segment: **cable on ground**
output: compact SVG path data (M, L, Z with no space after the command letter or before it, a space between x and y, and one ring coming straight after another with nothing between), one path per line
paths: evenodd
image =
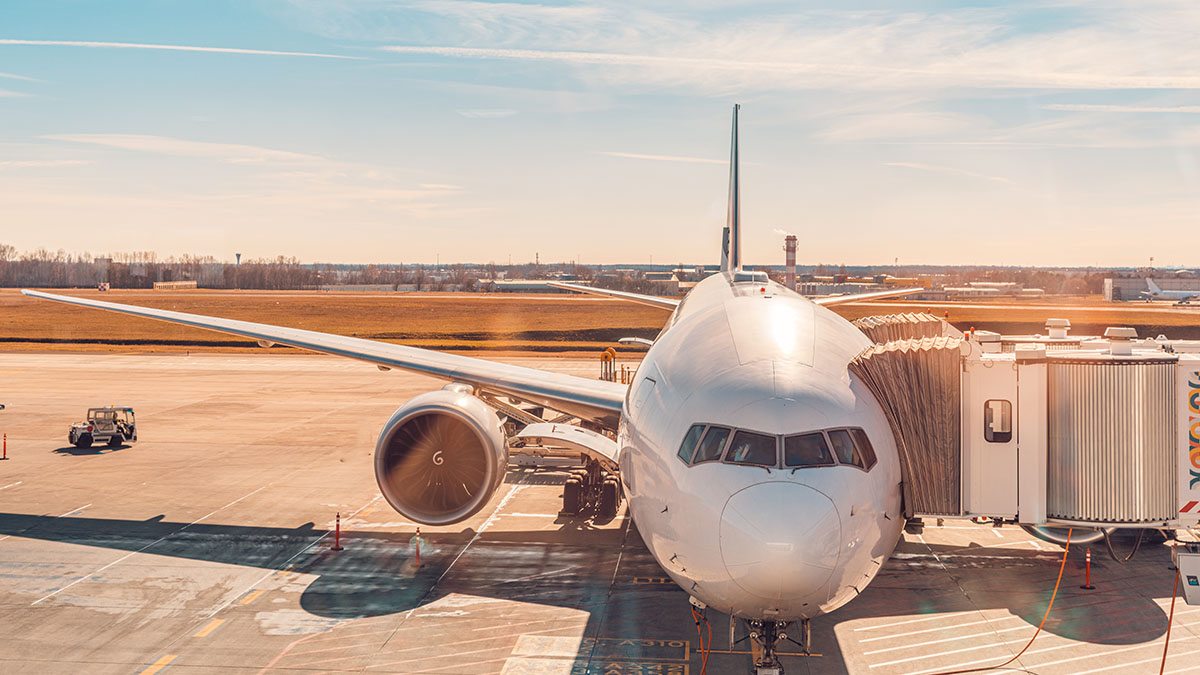
M1160 665L1160 675L1164 673L1168 650L1175 603L1178 591L1178 584L1180 573L1177 567L1174 577L1173 588L1170 609L1168 617L1168 623L1166 631L1162 659Z
M1030 640L1019 652L1005 662L996 665L976 668L942 672L935 675L958 675L969 673L983 672L1003 668L1019 659L1029 648L1041 632L1053 607L1063 576L1068 555L1071 536L1074 529L1069 527L1057 579L1048 605L1042 619Z

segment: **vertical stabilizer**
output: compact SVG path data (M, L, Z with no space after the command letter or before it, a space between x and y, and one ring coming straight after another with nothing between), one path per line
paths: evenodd
M1147 277L1145 280L1151 293L1156 295L1162 292L1162 290L1151 278Z
M730 271L739 269L742 264L740 226L740 191L739 168L738 119L740 105L735 104L733 109L730 163L730 173L727 220L723 235L722 264L722 271Z

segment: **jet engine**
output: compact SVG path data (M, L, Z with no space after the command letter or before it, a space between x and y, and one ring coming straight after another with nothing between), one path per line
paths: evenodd
M376 477L383 496L396 511L418 523L429 525L447 525L462 521L479 511L489 500L505 476L508 453L498 414L463 385L452 384L441 390L418 396L399 408L385 425L377 444L375 455Z

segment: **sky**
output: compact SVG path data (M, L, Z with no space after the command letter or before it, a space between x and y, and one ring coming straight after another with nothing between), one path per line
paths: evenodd
M798 234L802 264L1147 265L1200 266L1200 8L1193 0L1061 0L1045 2L857 2L670 0L537 3L461 0L6 0L0 4L0 241L21 249L211 255L221 259L294 256L306 262L507 262L716 263L726 206L730 110L740 102L744 245L747 263L782 263L782 232Z

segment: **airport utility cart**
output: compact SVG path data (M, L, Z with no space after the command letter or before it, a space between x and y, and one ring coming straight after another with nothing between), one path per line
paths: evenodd
M85 448L101 441L111 447L117 447L123 444L137 442L137 432L134 409L127 407L106 407L88 409L86 420L72 424L69 431L68 441L77 448Z

